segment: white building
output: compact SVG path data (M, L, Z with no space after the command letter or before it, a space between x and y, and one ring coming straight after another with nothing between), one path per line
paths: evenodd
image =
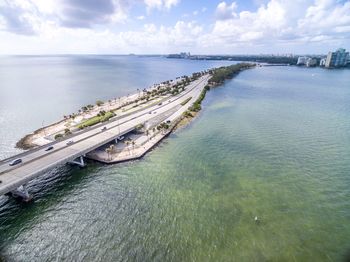
M349 52L346 52L346 50L342 48L339 48L337 51L333 52L329 52L326 59L325 67L329 68L334 67L339 67L346 66L349 56Z
M324 67L326 63L326 58L322 58L320 61L320 64L318 64L322 67Z
M309 67L313 67L317 65L317 59L315 58L308 58L306 62L306 66Z
M306 65L308 57L307 57L303 56L305 57L298 57L297 65Z

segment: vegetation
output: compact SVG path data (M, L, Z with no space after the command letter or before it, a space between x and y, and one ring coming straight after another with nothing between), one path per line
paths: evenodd
M71 132L69 128L66 128L64 131L65 135L67 135L71 134Z
M189 102L192 98L193 97L190 97L188 98L181 103L181 106L183 106Z
M135 129L140 130L144 128L144 125L142 124L140 124L135 127L137 128Z
M63 138L63 134L59 134L61 133L57 134L54 136L55 141L56 140L57 140L61 138Z
M156 127L158 131L162 130L164 132L169 129L170 125L164 122L163 122Z
M105 148L105 152L106 152L108 156L108 160L111 160L111 155L115 153L116 151L115 145L113 144L112 143L109 147Z
M216 69L210 70L210 74L213 76L208 80L209 84L214 85L218 85L223 83L226 79L230 79L232 78L242 70L255 66L254 64L246 63L241 63L237 64L225 67L221 67ZM210 90L210 86L206 85L205 87L198 98L189 109L189 111L186 111L184 114L185 117L190 117L192 116L191 111L194 112L199 112L201 109L201 103L205 97L206 93L206 92ZM199 75L194 75L197 77L204 73L200 73Z
M191 111L195 112L199 112L201 109L201 103L205 97L206 93L210 88L209 86L205 86L205 87L202 91L199 97L198 98L189 109Z
M209 80L209 84L218 85L222 84L226 79L230 79L234 77L236 75L242 70L255 66L255 64L245 63L241 63L237 64L225 67L221 67L216 69L211 70L210 72L212 76Z
M105 112L102 114L101 115L102 110L98 115L87 120L78 125L78 128L81 129L86 128L84 127L92 126L98 123L107 121L112 117L116 115L113 112L109 111L110 112Z
M96 103L97 106L101 106L105 103L103 101L99 100L97 100Z
M186 110L183 114L184 117L189 118L193 117L192 113L191 112L187 110L187 112Z

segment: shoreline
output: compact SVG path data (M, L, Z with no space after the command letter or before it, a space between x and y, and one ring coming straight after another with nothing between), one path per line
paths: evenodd
M203 87L202 91L193 99L194 101L189 107L180 109L180 115L175 117L172 115L165 119L163 123L171 123L168 128L162 130L157 133L153 130L153 136L149 137L149 133L140 136L129 134L128 133L124 148L119 146L120 142L105 145L105 146L88 153L87 158L106 164L113 164L140 159L148 152L174 131L189 125L199 114L201 110L201 103L204 99L208 91L212 88L216 88L222 85L226 80L234 77L241 71L251 67L252 66L242 68L238 65L238 69L233 67L232 72L227 68L221 68L211 74L212 77L209 79L207 85Z
M18 148L24 150L34 149L37 147L49 144L56 141L52 135L63 133L66 136L68 135L63 132L68 128L70 129L68 136L73 131L79 131L79 124L95 117L103 110L107 112L114 111L119 111L118 116L130 114L134 111L137 111L142 104L148 104L153 101L152 105L158 103L162 97L153 99L146 102L140 103L140 92L138 93L134 93L127 96L119 97L112 100L102 101L96 100L103 103L101 106L97 105L91 106L90 104L91 110L87 111L78 110L78 113L73 113L65 118L58 121L37 129L26 135L16 142L15 148ZM155 84L148 88L145 88L142 92L147 94L160 86L164 88L166 81L164 81L158 84ZM176 81L168 80L172 85L183 78L179 78Z
M113 100L109 100L105 102L101 101L97 101L95 106L90 105L86 106L92 109L88 112L79 110L78 114L73 114L59 121L38 129L31 133L26 135L16 143L16 147L24 150L33 149L55 142L57 134L62 134L63 130L68 131L59 137L68 137L74 133L81 131L84 128L77 128L83 123L97 117L101 112L101 108L108 110L108 112L113 112L113 117L117 116L119 117L131 114L138 110L142 110L151 105L159 103L159 101L168 100L171 95L165 96L155 96L151 99L147 98L145 102L142 99L146 93L146 96L162 87L167 88L175 86L184 79L189 78L190 77L177 77L176 80L169 80L152 86L142 91L142 96L140 96L140 92L129 96L117 98ZM233 78L241 71L257 66L254 64L240 63L225 67L216 68L208 70L210 78L206 87L202 91L196 100L182 111L181 115L171 120L177 122L165 133L157 137L157 141L152 141L152 143L146 144L144 150L140 150L134 157L127 156L123 158L118 157L126 160L117 160L112 162L120 162L140 158L143 156L172 132L186 126L196 118L201 108L200 104L204 98L207 91L211 89L222 85L225 80ZM87 157L98 161L103 158ZM99 162L112 163L110 161L106 161L103 160ZM187 85L195 80L190 80ZM232 72L226 72L230 68Z

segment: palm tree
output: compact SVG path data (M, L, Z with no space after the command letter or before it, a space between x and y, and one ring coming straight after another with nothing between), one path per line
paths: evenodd
M111 151L109 147L105 149L105 153L106 152L108 156L108 160L112 159L111 158L110 155Z
M112 144L109 146L110 150L110 151L112 154L115 153L116 149L114 144Z
M130 144L129 140L127 140L123 142L125 143L127 148L129 152L130 155L130 151L129 144Z
M145 133L147 137L149 142L149 132L148 128L145 132Z
M133 149L134 152L135 143L136 144L134 140L131 141L131 142Z

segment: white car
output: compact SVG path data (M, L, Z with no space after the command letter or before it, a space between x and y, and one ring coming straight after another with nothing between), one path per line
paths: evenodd
M18 158L19 159L16 159L10 162L9 165L12 166L16 165L22 162L22 159Z

